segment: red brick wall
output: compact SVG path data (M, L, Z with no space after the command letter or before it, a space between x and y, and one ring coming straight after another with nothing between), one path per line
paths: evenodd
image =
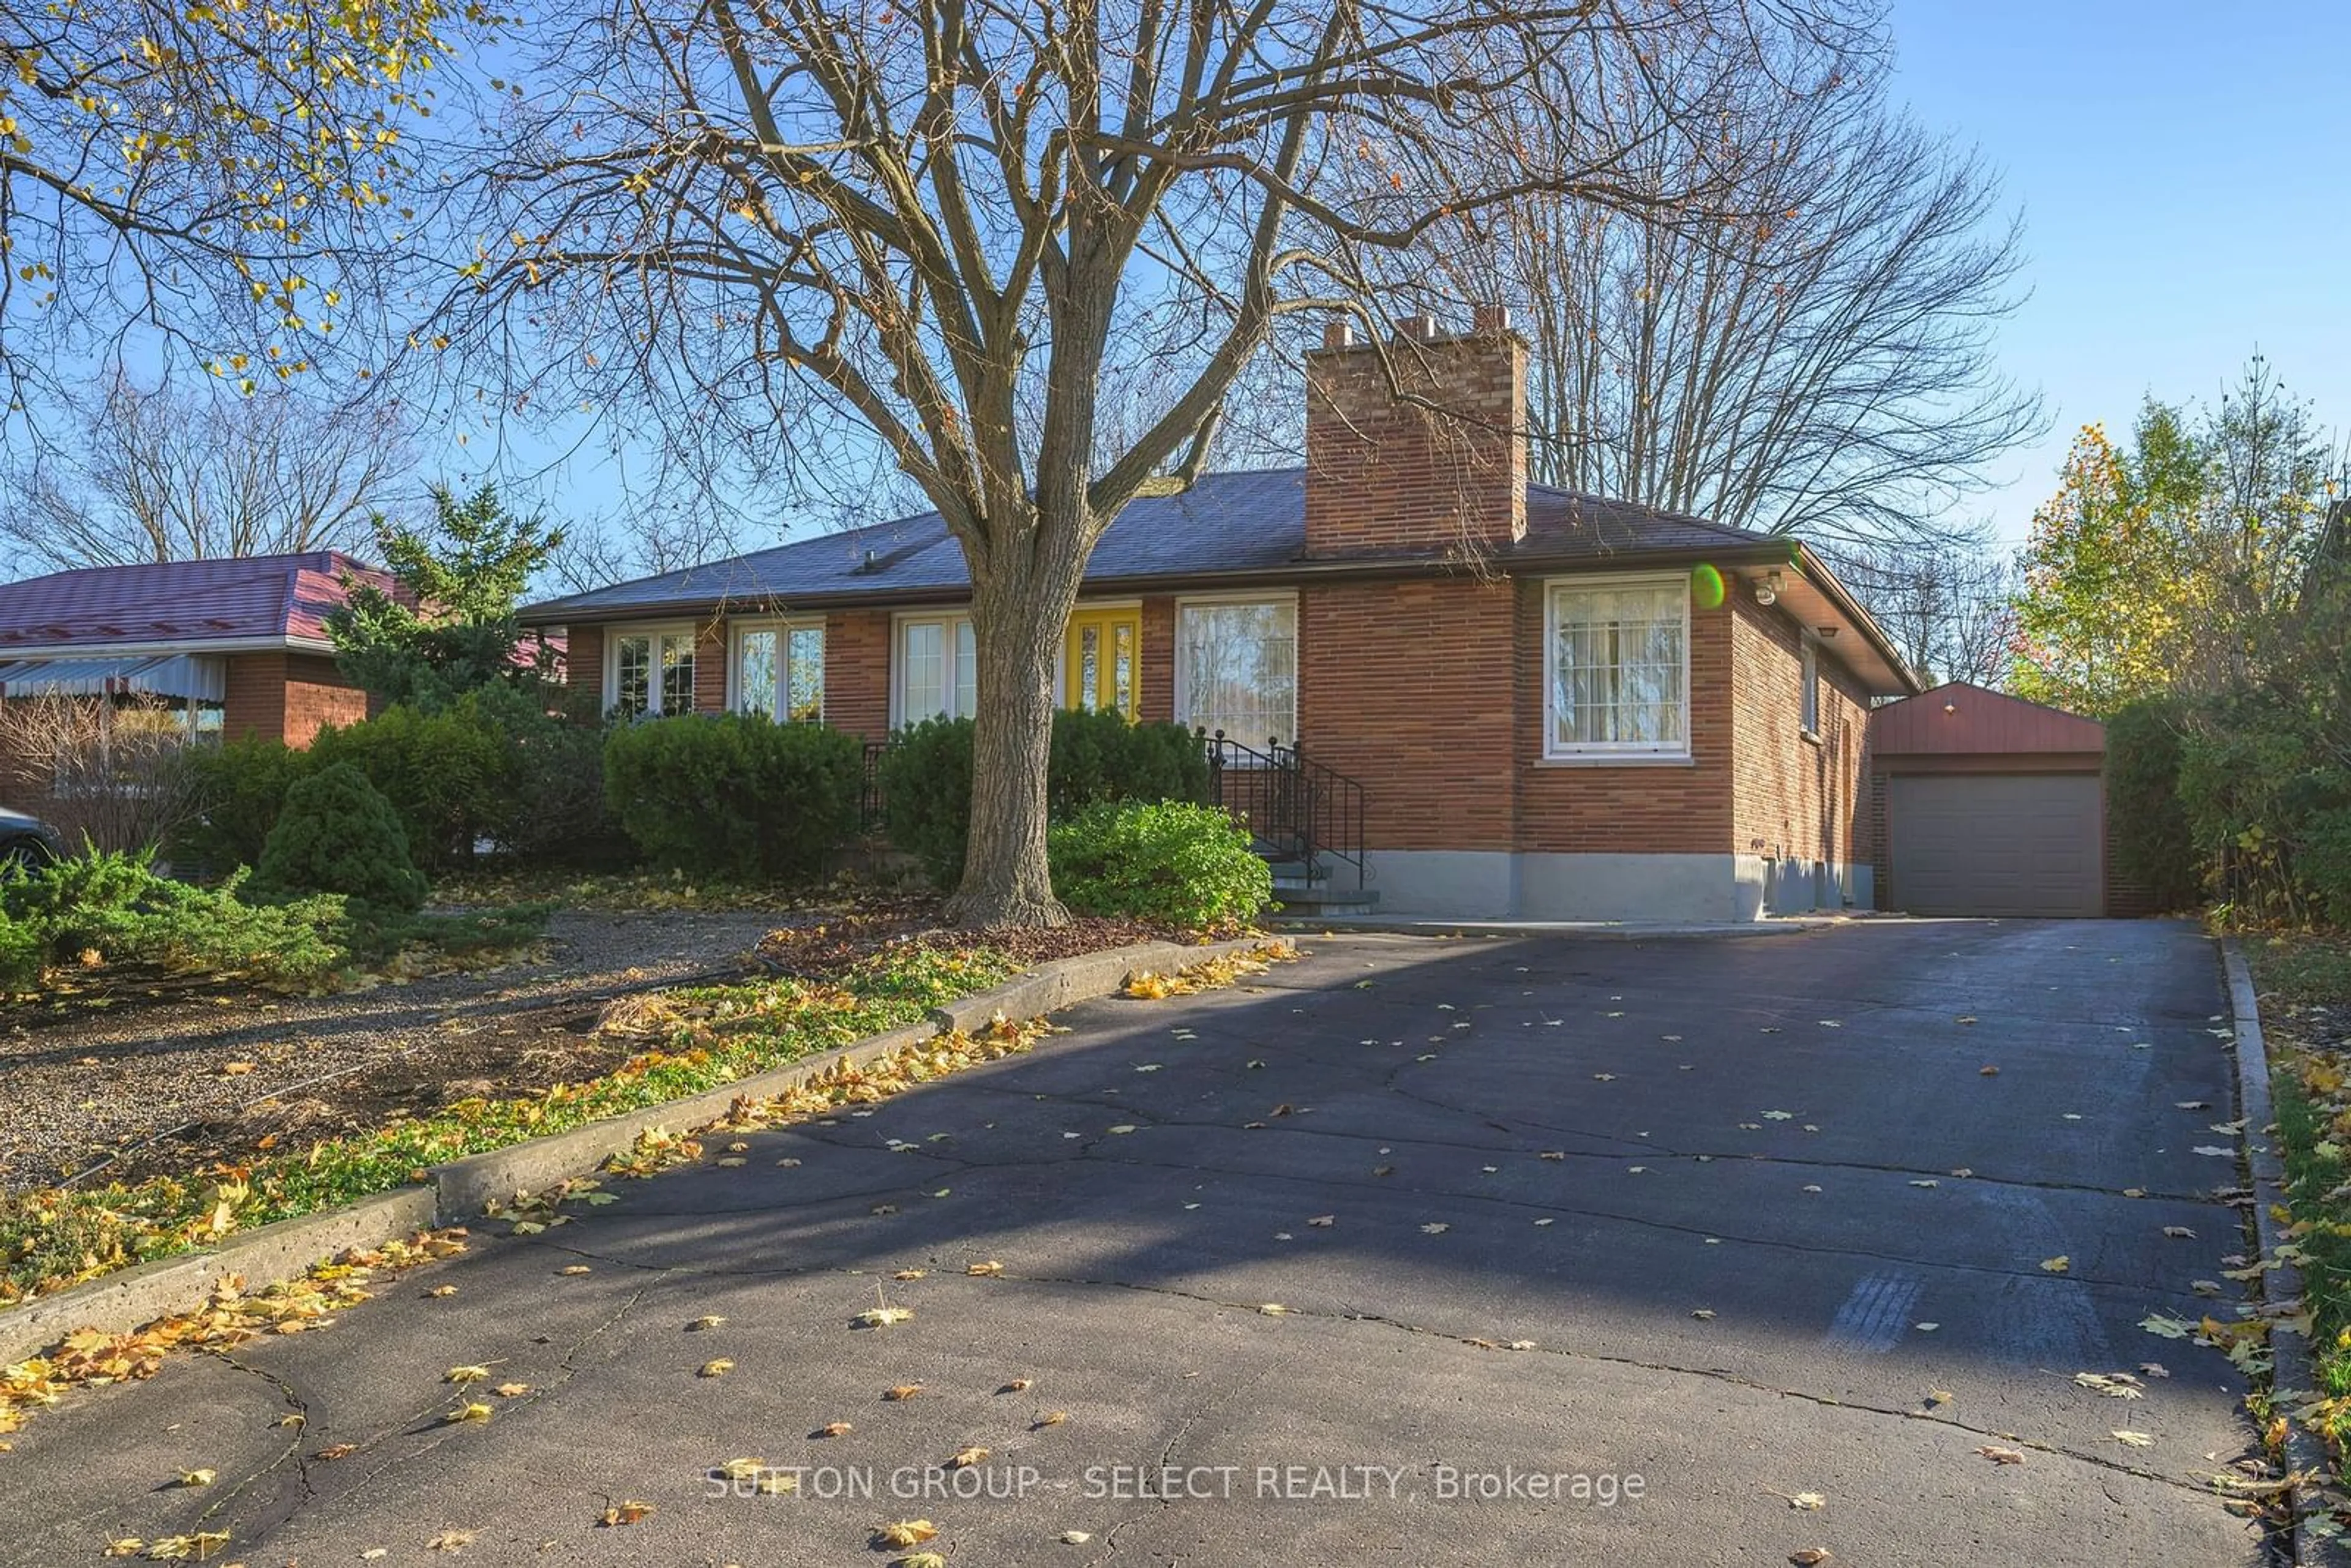
M1387 348L1387 366L1372 344L1324 348L1307 355L1305 538L1308 555L1503 544L1524 535L1526 508L1526 344L1509 330L1484 330L1431 341L1400 340ZM1405 394L1426 398L1445 413L1395 397L1388 366Z
M889 726L889 683L892 619L886 611L835 611L826 618L824 714L827 725L872 741L886 737Z
M1517 651L1508 583L1465 575L1408 581L1309 584L1298 595L1299 727L1306 754L1364 785L1367 842L1384 849L1508 850L1514 836L1513 727L1509 719Z
M728 656L726 626L723 618L716 618L696 624L695 635L694 708L701 712L720 712L726 707L727 678L726 661Z
M256 736L280 739L296 747L307 747L323 726L353 724L368 716L367 695L341 675L331 658L311 654L274 652L232 655L227 662L223 720L225 736L232 739Z
M1140 685L1137 695L1137 718L1146 722L1173 720L1176 647L1176 601L1174 596L1163 595L1144 598L1141 609Z
M601 713L603 701L604 660L606 634L601 625L567 627L563 671L565 685L590 694L597 713Z
M1862 788L1860 764L1867 712L1865 687L1836 658L1832 643L1819 647L1820 729L1817 742L1802 735L1801 632L1785 613L1756 603L1743 582L1732 582L1729 605L1733 630L1732 670L1735 789L1734 847L1741 852L1844 864L1853 860L1855 817Z
M1731 663L1730 613L1692 606L1689 640L1692 762L1619 765L1544 762L1546 625L1543 581L1530 579L1518 584L1513 646L1516 661L1514 760L1522 792L1516 847L1524 852L1729 852L1733 737L1728 684Z

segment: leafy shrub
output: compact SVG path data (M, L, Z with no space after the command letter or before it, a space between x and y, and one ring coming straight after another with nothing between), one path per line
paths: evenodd
M256 864L293 784L310 769L309 758L275 739L254 737L226 742L215 747L195 747L190 753L197 815L170 841L172 859L218 873Z
M2315 813L2307 830L2297 866L2323 915L2336 925L2351 927L2351 809L2339 808Z
M1131 723L1113 710L1061 710L1053 716L1048 790L1050 811L1058 821L1074 819L1084 808L1102 801L1204 800L1207 790L1208 770L1205 748L1195 734L1173 723Z
M428 890L425 879L410 860L406 832L389 801L353 764L332 762L295 785L264 849L256 877L256 885L276 894L340 894L370 909L413 912L422 906Z
M502 736L507 754L495 785L470 807L468 816L500 852L529 860L606 864L634 857L606 804L601 769L606 731L600 721L581 721L549 712L543 701L546 691L499 684L468 695L457 705Z
M2105 789L2116 870L2123 878L2148 889L2157 910L2183 910L2198 904L2200 894L2196 852L2179 792L2184 712L2180 703L2152 697L2126 706L2107 723Z
M893 847L917 859L935 885L950 889L960 881L966 854L973 779L973 723L967 719L933 718L895 733L878 761L878 777L884 802L888 837Z
M777 724L765 716L725 713L649 719L616 727L606 739L603 756L604 796L627 835L653 861L682 871L741 878L807 876L821 870L826 854L849 838L855 829L862 762L862 745L852 736L815 725Z
M349 956L339 939L345 902L338 896L317 897L273 904L241 900L242 872L208 890L155 875L149 854L100 853L70 858L34 872L14 871L0 876L0 992L37 988L43 968L64 965L144 963L175 972L202 972L288 983L308 983L340 967Z
M1135 916L1189 929L1231 925L1252 918L1272 896L1271 869L1251 851L1249 834L1221 810L1198 803L1100 803L1050 831L1050 852L1055 891L1071 907L1086 913Z
M434 714L398 705L370 719L346 727L323 728L313 741L308 757L313 771L345 762L356 768L391 804L403 828L410 854L420 866L444 866L468 860L491 819L509 813L513 749L509 739L470 697Z
M1054 713L1048 772L1048 809L1054 821L1071 821L1096 803L1201 800L1207 795L1208 772L1205 750L1195 735L1174 723L1132 724L1114 711L1061 710ZM934 718L894 735L879 765L890 840L896 848L919 859L933 882L943 889L959 883L967 843L973 770L971 721Z

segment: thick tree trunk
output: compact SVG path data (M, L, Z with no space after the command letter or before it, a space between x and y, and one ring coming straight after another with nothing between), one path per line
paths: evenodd
M1073 559L1051 561L1028 572L974 571L973 616L977 658L971 816L963 880L947 905L949 916L964 926L1055 926L1069 924L1070 915L1052 892L1047 856L1047 787L1055 677L1082 562ZM1040 537L1039 554L1053 554Z

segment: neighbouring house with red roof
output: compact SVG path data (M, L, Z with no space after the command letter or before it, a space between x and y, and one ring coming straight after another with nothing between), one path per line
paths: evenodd
M0 703L49 697L108 696L143 699L146 707L173 714L189 733L266 737L305 747L323 726L353 722L368 716L367 696L336 669L324 618L346 601L346 577L392 588L389 575L335 551L100 567L0 583Z
M1482 312L1470 331L1447 334L1422 318L1384 355L1336 327L1308 361L1305 467L1208 475L1130 503L1092 553L1056 682L1061 704L1195 726L1213 737L1224 800L1249 822L1286 904L1449 916L1710 920L1874 903L1873 865L1855 841L1868 708L1920 688L1898 651L1814 554L1799 541L1530 483L1526 442L1527 347L1499 313ZM595 685L607 710L634 715L740 709L831 725L878 742L930 716L970 716L977 698L968 580L959 546L929 513L530 606L524 623L567 632L569 679ZM1413 396L1394 396L1391 362Z

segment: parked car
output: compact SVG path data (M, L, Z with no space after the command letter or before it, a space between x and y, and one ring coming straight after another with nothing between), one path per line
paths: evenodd
M19 864L37 867L63 858L65 852L64 841L55 829L29 815L0 807L0 865Z

